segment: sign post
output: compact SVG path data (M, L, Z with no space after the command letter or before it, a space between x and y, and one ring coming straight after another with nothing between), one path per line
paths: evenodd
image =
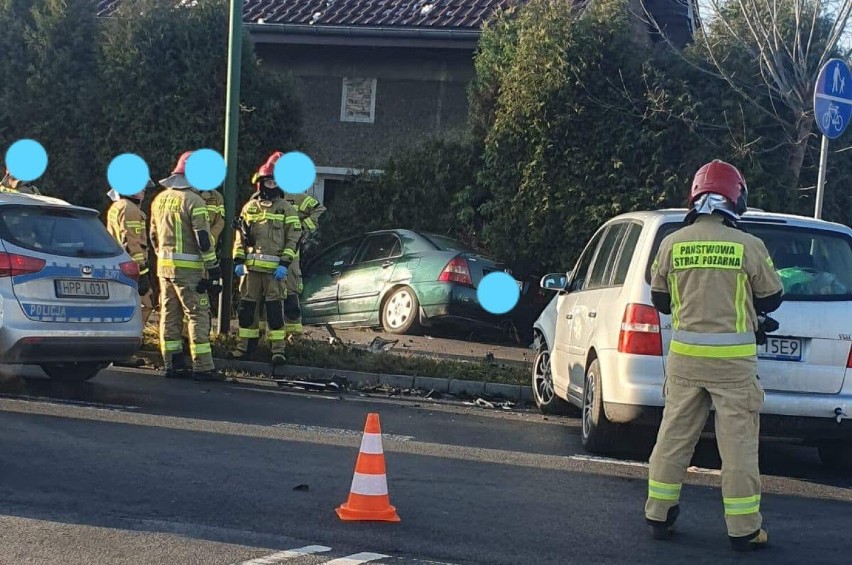
M822 133L821 149L814 218L821 219L824 194L828 148L828 142L841 136L849 124L852 113L852 73L846 63L839 59L831 59L824 64L817 78L814 99L815 119L818 127Z

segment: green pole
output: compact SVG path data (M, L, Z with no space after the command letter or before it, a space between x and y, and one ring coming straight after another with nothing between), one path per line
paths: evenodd
M230 0L229 53L225 125L225 157L227 170L224 188L225 228L222 233L221 258L223 281L223 289L220 296L217 333L227 335L230 329L230 322L233 280L232 248L234 231L232 227L236 206L237 161L241 65L242 29L242 0Z

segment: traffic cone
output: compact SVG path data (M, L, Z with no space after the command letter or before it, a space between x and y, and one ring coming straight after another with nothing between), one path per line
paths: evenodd
M368 415L348 499L348 501L336 509L337 514L343 521L380 521L397 522L401 521L394 507L390 505L387 486L385 460L383 454L379 416L376 412Z

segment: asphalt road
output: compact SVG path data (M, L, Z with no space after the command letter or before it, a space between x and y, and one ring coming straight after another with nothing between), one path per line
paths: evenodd
M827 475L811 449L772 442L761 447L764 476L763 514L774 546L747 557L730 552L722 520L716 457L711 445L703 445L684 489L678 537L670 542L652 542L642 519L646 470L642 463L626 460L597 460L582 453L577 419L549 418L526 412L497 412L458 405L364 397L296 393L260 384L169 382L146 371L110 371L83 386L65 386L45 381L8 381L0 386L0 520L0 563L256 564L463 563L491 564L729 562L817 563L846 562L852 549L852 479ZM366 413L380 412L391 500L403 520L397 524L341 523L332 510L347 498Z

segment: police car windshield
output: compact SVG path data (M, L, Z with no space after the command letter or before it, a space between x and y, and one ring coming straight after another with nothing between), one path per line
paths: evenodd
M30 250L53 255L82 258L99 258L114 257L121 254L122 249L112 238L100 222L95 214L82 211L51 207L25 206L2 206L0 210L0 237L12 244Z
M784 286L785 301L839 301L852 300L852 238L842 233L833 231L745 221L742 226L750 233L760 238L767 247ZM650 282L650 266L663 238L683 225L680 221L663 224L657 235L651 259L646 267L646 280Z

